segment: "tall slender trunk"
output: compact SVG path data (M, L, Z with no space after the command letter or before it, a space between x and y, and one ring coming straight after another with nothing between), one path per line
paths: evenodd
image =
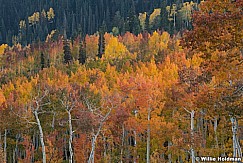
M219 146L218 143L217 128L219 126L217 125L218 121L216 116L214 119L214 128L215 138L216 148L218 149Z
M99 134L100 133L104 123L107 119L110 114L112 109L110 108L108 112L100 121L98 129L95 135L94 133L92 137L91 147L91 151L89 156L88 163L94 163L95 151L96 142Z
M88 161L88 163L94 163L95 149L97 138L100 132L103 125L103 123L101 123L98 129L97 133L92 136L91 149L90 155Z
M194 143L194 121L195 111L193 110L190 112L191 116L191 142L192 140L191 145L191 155L192 163L195 163L195 158Z
M72 144L73 136L72 121L71 110L68 110L67 113L68 113L68 117L69 129L69 150L70 154L69 163L72 163L73 161L73 155Z
M168 163L172 163L172 154L170 152L168 155ZM172 142L170 141L168 141L168 151L170 151L170 147L172 146Z
M134 160L134 163L138 162L137 161L137 136L136 129L134 129L133 133L134 131L134 158L133 156ZM138 110L136 110L134 111L135 115L136 120L138 115Z
M56 113L54 112L53 114L52 125L51 125L53 130L54 130L55 124L55 119Z
M18 135L20 134L16 134L16 140L15 149L13 151L13 163L17 162L16 161L16 159L18 155L17 150L18 152L18 141L20 136Z
M39 118L37 111L34 111L34 115L36 119L37 124L39 129L40 134L39 138L40 136L40 140L42 148L42 158L43 158L42 162L45 163L46 163L46 153L45 148L44 137L42 128Z
M138 162L137 161L137 137L136 130L134 130L134 158L133 156L134 160L134 163Z
M235 117L231 117L232 126L233 140L233 157L237 157L242 158L242 154L240 145L238 139L237 134L238 126L238 122L236 118Z
M7 163L7 129L5 129L4 138L4 163Z
M147 121L148 119L147 133L147 150L146 163L150 163L150 124L151 112L151 108L148 108L148 115L147 119L148 117Z
M122 129L122 145L120 155L120 163L124 162L123 161L123 154L124 148L125 134L125 127L123 122Z

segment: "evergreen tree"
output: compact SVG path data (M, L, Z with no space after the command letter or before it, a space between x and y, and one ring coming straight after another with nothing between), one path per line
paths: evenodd
M102 56L104 53L105 48L105 44L104 35L107 30L107 27L105 22L103 20L103 23L101 27L100 26L99 35L99 44L98 57L101 58L102 58Z
M145 31L150 32L150 28L149 19L150 15L147 11L146 13L145 26Z
M45 67L45 60L44 55L45 54L41 53L41 69L43 70Z
M135 5L133 0L131 6L131 7L129 11L128 24L129 22L129 31L132 33L136 34L136 35L141 32L140 22L135 10Z
M8 43L11 45L13 35L17 35L19 31L19 26L20 20L25 20L26 22L25 38L22 38L22 44L26 45L33 42L38 38L42 41L45 41L46 37L54 28L62 34L65 27L67 38L73 38L79 34L78 31L82 31L83 35L89 34L93 34L98 31L104 20L107 26L107 31L111 31L113 27L118 27L121 34L124 34L126 30L136 34L140 32L140 28L138 18L139 13L143 13L148 11L152 11L156 8L160 7L159 4L161 0L146 1L140 0L109 1L107 0L87 0L49 1L38 1L24 0L16 4L14 0L3 1L5 0L1 0L0 11L0 29L1 37L0 44L4 43ZM114 24L113 20L120 20ZM130 23L123 23L128 21L129 18ZM31 21L28 20L29 17Z
M66 32L67 28L67 20L65 12L64 13L63 26L63 34L65 42L67 38L67 30Z
M85 47L86 45L85 40L81 42L79 49L79 63L81 64L85 64L86 60L86 52Z
M64 52L64 63L67 64L71 63L73 59L71 54L70 43L68 40L64 40L64 44L63 48Z
M133 22L134 20L133 24L132 33L134 33L136 35L140 33L141 31L140 21L139 20L137 15L134 15Z
M115 14L115 16L113 18L112 22L113 26L112 24L113 28L116 27L119 29L119 32L123 31L124 25L124 18L121 16L119 11L118 10Z
M165 31L169 31L169 25L168 14L166 10L166 4L167 6L166 1L167 0L163 0L163 3L162 1L160 11L161 25L161 29Z

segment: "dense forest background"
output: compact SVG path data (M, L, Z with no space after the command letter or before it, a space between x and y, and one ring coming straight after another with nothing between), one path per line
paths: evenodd
M144 27L141 27L139 19L139 14L146 12L149 17L154 11L154 9L162 9L162 15L163 19L170 18L167 16L173 12L176 12L176 27L171 27L166 19L162 25L159 20L148 28L147 26L147 30L154 30L163 27L172 33L176 30L179 31L186 26L182 24L185 18L182 18L182 14L177 14L177 13L183 6L186 1L178 1L170 0L166 1L158 0L121 0L123 1L115 0L110 1L108 0L66 0L60 1L52 0L48 1L42 0L35 1L29 0L22 0L21 2L12 0L7 1L1 0L0 13L0 44L6 43L12 45L17 42L26 45L35 41L44 41L46 37L53 29L59 34L63 34L66 28L67 38L74 38L81 34L83 37L87 34L93 34L102 29L106 32L110 32L115 31L116 34L123 34L127 31L137 34L144 30ZM166 11L166 6L171 6L170 10ZM174 9L171 5L175 5Z

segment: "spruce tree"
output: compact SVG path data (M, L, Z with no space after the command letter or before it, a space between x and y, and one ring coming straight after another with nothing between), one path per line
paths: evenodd
M45 54L41 53L41 69L42 71L45 67L45 60L44 55Z
M147 11L146 13L145 26L145 31L150 32L150 28L149 19L150 15Z
M136 35L141 32L140 22L135 10L135 5L133 0L131 6L131 7L129 11L128 24L129 22L129 31L132 33L136 34Z
M80 43L79 52L79 63L81 64L85 64L86 60L86 52L85 47L86 45L85 40Z
M168 14L166 10L166 5L167 7L166 0L163 0L162 4L161 5L161 10L160 14L161 22L161 29L165 31L168 31L169 33L169 25Z
M67 64L71 63L73 59L71 54L70 43L68 40L64 40L64 44L63 48L64 52L64 63Z
M99 30L99 44L98 57L101 58L102 58L103 53L104 55L105 46L105 42L104 35L107 30L107 27L105 22L103 20L103 23Z

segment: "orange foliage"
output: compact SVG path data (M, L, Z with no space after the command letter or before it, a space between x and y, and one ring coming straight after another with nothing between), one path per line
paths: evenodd
M87 57L88 60L92 60L96 59L96 57L98 53L98 46L99 36L93 35L86 35L85 40L86 46L86 50L85 48Z

